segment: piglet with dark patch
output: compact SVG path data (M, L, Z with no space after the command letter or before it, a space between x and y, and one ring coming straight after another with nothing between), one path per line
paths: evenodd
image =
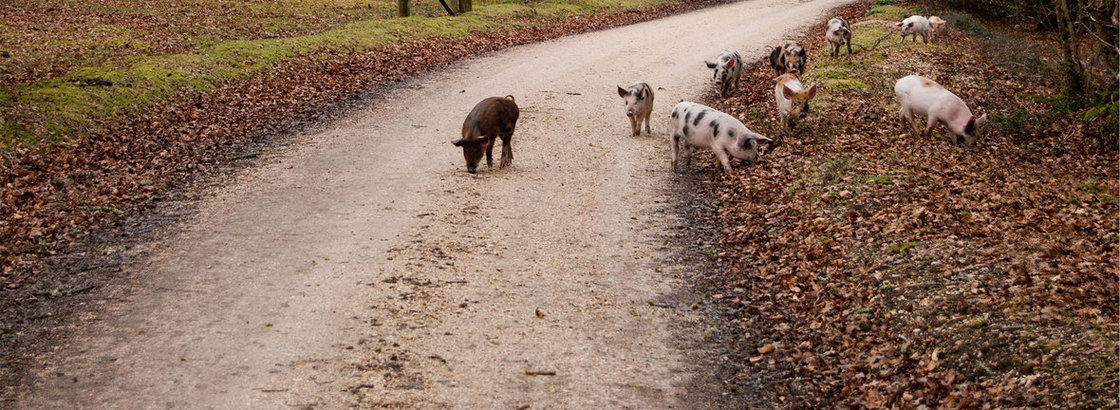
M511 140L519 115L519 110L512 95L504 97L492 97L485 99L476 105L469 114L464 122L462 130L462 138L453 141L454 145L463 148L468 172L475 173L483 155L485 153L488 168L492 167L492 151L495 139L500 137L503 143L502 156L500 162L500 169L510 165L512 161L512 151Z
M742 65L742 59L740 54L735 50L723 50L717 57L716 62L704 61L707 67L714 70L712 80L716 85L721 98L729 96L732 90L736 90L738 87Z
M626 107L626 114L631 123L633 135L636 136L640 135L641 124L644 120L647 134L651 133L650 124L650 117L653 108L654 94L652 88L647 84L643 82L636 82L627 89L618 86L618 93L620 97L624 99Z
M790 73L800 76L807 63L807 53L802 47L795 43L787 43L783 46L777 47L772 50L770 56L770 65L776 72L776 77L783 74Z
M837 17L829 20L825 37L827 41L831 46L831 57L838 57L840 46L847 45L847 54L852 54L851 44L852 32L849 22L844 17Z
M731 158L738 158L749 163L756 163L760 160L759 144L773 142L770 138L754 132L749 129L740 121L732 116L701 104L689 102L679 102L671 112L669 125L672 148L671 165L676 172L682 142L684 146L684 158L686 167L690 161L693 148L710 148L726 172L731 175Z

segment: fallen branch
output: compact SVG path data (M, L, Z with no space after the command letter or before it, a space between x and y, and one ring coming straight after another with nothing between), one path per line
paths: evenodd
M881 42L881 41L890 36L895 34L897 33L892 32L888 32L879 38L870 49L863 46L864 45L856 44L857 47L859 47L865 51L872 51L876 49L877 47Z
M526 370L522 370L521 373L528 376L552 376L556 375L556 371L544 371Z

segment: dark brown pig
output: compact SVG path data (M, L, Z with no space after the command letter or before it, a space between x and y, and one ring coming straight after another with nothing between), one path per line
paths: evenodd
M511 139L520 113L512 95L504 97L491 97L483 100L476 105L465 119L462 130L462 138L453 141L454 145L463 148L468 172L475 173L484 151L488 168L492 167L492 151L496 138L501 138L503 143L502 156L500 162L500 169L510 165L512 161L512 152Z

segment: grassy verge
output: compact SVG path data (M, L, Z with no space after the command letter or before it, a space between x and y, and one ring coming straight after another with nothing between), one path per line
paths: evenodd
M360 21L323 23L330 28L316 32L312 28L292 29L296 33L312 32L291 37L253 38L247 34L211 41L204 35L169 49L190 49L179 53L148 55L141 52L117 53L112 58L94 59L97 65L70 69L66 73L37 81L9 84L0 89L0 152L15 147L35 147L45 142L69 140L93 134L105 119L136 114L181 92L194 93L211 92L227 82L245 80L293 59L328 59L341 53L358 53L380 49L390 44L442 37L454 37L533 25L535 21L594 13L608 13L653 7L673 0L633 0L615 1L593 0L565 1L542 0L529 2L482 2L470 13L453 17L414 16L407 18L374 18ZM115 32L115 40L87 47L102 48L106 54L123 47L141 51L145 48L126 33ZM296 24L290 19L273 24Z
M855 27L855 54L831 58L820 26L805 38L810 63L802 82L822 85L811 115L761 164L741 170L738 179L724 179L713 165L709 177L721 180L713 194L722 235L723 294L739 334L737 387L758 397L758 406L829 407L1004 407L1008 406L1115 407L1118 390L1117 300L1118 177L1114 151L1100 148L1095 130L1109 124L1114 142L1116 117L1101 109L1102 120L1086 122L1087 113L1070 112L1060 97L1060 79L1046 74L1053 60L1040 36L980 22L965 14L949 12L952 30L944 42L923 45L889 36L872 49L875 41L892 30L886 25L914 13L909 3L847 9ZM942 127L930 138L910 136L898 121L893 84L909 73L928 76L959 95L975 112L992 117L975 152L952 146ZM714 104L740 117L749 127L768 135L780 135L773 99L773 71L764 63L748 68L742 94ZM1019 39L1014 47L998 51L1011 37ZM1020 59L1006 53L1027 53Z

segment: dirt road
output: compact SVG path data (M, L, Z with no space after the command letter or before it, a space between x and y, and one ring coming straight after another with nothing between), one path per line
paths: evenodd
M666 245L667 230L676 224L671 208L666 115L676 101L701 97L710 87L703 63L724 48L736 48L751 60L762 56L766 47L846 1L758 0L727 5L646 23L508 50L417 78L270 158L267 164L239 175L237 184L214 190L179 235L155 246L154 258L136 261L129 269L132 280L108 291L106 303L70 324L71 342L42 357L18 403L22 407L224 408L323 407L396 405L479 408L704 407L693 398L708 381L703 368L700 317L686 307L696 299L681 280L691 267L674 263L676 252ZM448 143L458 134L464 114L481 98L513 94L523 110L514 139L514 167L466 174L460 150ZM652 136L631 137L614 85L626 85L642 79L657 89Z

